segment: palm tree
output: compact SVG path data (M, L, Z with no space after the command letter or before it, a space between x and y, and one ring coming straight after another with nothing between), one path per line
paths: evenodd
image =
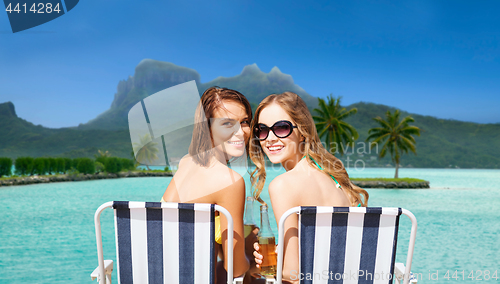
M358 139L359 135L355 128L351 125L342 120L357 113L357 108L353 108L349 110L340 106L341 97L336 98L329 95L327 103L323 98L318 98L319 104L319 108L315 108L314 111L319 114L313 117L320 138L324 139L327 145L327 149L333 154L339 152L342 156L345 152L346 148L350 143L354 144L354 140Z
M98 150L98 154L94 154L94 157L97 159L101 157L103 158L110 157L111 155L107 149L105 152L104 152L100 150Z
M152 142L149 134L145 134L145 135L140 137L140 143L136 143L138 142L133 143L133 150L136 155L135 157L136 161L143 163L146 162L150 162L150 163L159 158L157 154L159 151L157 147L158 143L154 142ZM148 170L150 170L149 166L145 163L146 166Z
M98 150L98 152L100 155L101 156L106 157L110 157L111 155L107 150L104 152L103 152L100 150Z
M415 126L411 126L408 124L415 121L410 115L400 120L400 112L398 109L393 113L386 111L386 121L380 117L373 118L381 127L372 128L368 131L369 135L366 141L373 140L374 143L370 145L370 150L376 145L382 144L383 146L378 157L383 158L389 150L392 160L395 164L396 169L395 174L395 178L398 178L398 170L400 163L401 154L408 153L409 150L416 154L416 141L412 135L416 135L420 136L420 129Z

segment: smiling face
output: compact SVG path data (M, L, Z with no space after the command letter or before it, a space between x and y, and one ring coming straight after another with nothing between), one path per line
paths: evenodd
M210 118L212 136L214 148L217 152L226 154L227 158L238 157L244 154L246 149L245 145L248 140L250 134L249 117L243 105L233 101L226 100L222 102L222 106L218 108L214 111L214 118Z
M269 130L268 138L259 142L264 152L272 163L281 163L287 170L294 167L295 165L302 157L299 147L301 140L298 130L294 128L292 133L286 138L280 138L275 135L273 131ZM294 127L296 124L285 110L277 103L272 103L261 110L258 120L258 124L264 124L269 127L273 126L276 122L284 120L291 122Z

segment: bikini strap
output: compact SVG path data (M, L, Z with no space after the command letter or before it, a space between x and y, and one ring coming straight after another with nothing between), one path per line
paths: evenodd
M339 189L342 189L341 185L338 183L334 176L330 174L331 177L334 181ZM322 167L311 157L309 157L316 165L321 171L324 171ZM301 159L301 160L305 158L305 156Z

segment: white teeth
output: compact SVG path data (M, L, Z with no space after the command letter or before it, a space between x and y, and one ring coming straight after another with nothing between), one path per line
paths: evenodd
M283 148L283 146L272 146L267 148L271 151L279 150Z
M229 144L240 145L244 144L243 143L243 141L234 142L230 141L228 141Z

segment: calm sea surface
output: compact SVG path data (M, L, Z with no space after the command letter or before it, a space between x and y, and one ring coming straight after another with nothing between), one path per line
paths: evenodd
M95 210L104 202L115 200L158 201L172 178L128 178L123 179L45 184L0 188L0 283L91 283L90 274L97 265L95 237L93 218ZM400 177L414 177L431 181L431 189L368 189L370 206L402 207L412 211L418 220L418 231L412 268L413 273L422 273L420 283L439 283L483 281L500 283L490 278L495 271L500 278L500 170L444 169L400 169ZM115 259L114 234L112 209L102 213L104 252L105 259ZM410 220L402 215L399 234L397 262L404 262L409 236ZM351 177L393 177L394 169L369 168L364 170L347 169ZM283 170L268 171L269 181ZM258 204L253 213L258 221ZM451 278L456 269L459 280ZM449 269L450 280L443 278ZM269 202L266 188L263 197ZM472 270L474 279L468 278ZM276 233L275 219L272 222ZM115 271L112 279L117 280ZM462 269L465 275L462 281Z

